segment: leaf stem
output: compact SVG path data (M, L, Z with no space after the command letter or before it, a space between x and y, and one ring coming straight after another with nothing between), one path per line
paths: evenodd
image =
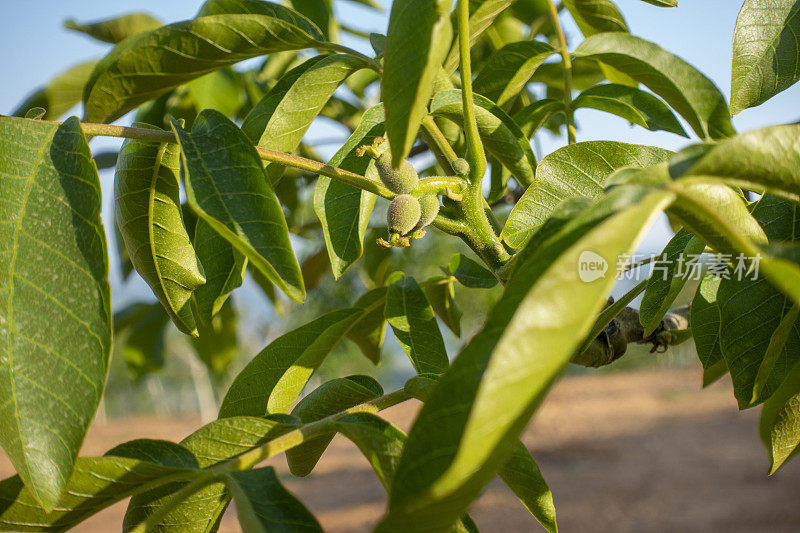
M572 107L572 68L571 57L567 45L567 41L560 22L558 11L553 0L547 0L551 19L555 29L560 45L560 53L562 57L564 82L564 98L568 140L568 144L575 144L576 131L574 123L574 113Z
M458 0L457 9L461 86L465 136L466 140L466 159L470 165L470 176L472 182L480 182L486 170L486 159L483 146L479 134L474 108L474 103L472 91L472 82L469 31L469 0Z
M351 55L360 58L369 64L370 68L377 72L379 75L382 74L382 66L380 62L374 58L365 55L355 50L343 45L336 43L326 43L325 50L331 50Z
M356 187L387 199L392 199L397 195L379 182L349 171L297 155L280 152L259 147L255 147L259 157L263 160L325 176L330 178ZM80 123L85 135L115 137L135 139L147 141L176 143L177 141L173 133L169 131L96 123ZM460 179L453 177L452 182L453 186L457 186L461 183ZM41 121L59 125L59 122Z
M438 126L432 116L428 115L422 121L423 128L421 131L423 138L428 146L434 154L437 160L447 174L455 174L451 164L458 156L443 133Z
M314 438L335 431L334 424L340 418L348 414L363 412L375 413L414 398L403 389L400 389L314 422L305 425L266 442L231 459L219 463L201 471L199 476L176 492L150 516L130 531L130 533L148 533L158 526L175 508L188 498L208 485L219 481L227 474L231 472L251 469L263 461L277 454L297 446Z

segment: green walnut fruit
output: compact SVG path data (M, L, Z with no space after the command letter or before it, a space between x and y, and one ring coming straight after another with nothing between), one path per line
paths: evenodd
M375 163L378 174L382 182L393 192L400 194L408 194L413 192L419 186L419 178L417 173L413 167L408 161L404 160L398 169L392 167L391 156L387 151L379 156Z
M464 176L468 174L470 169L469 163L465 159L461 158L456 158L458 159L453 160L451 164L453 169L458 176Z
M421 229L431 224L438 214L440 207L439 198L434 194L426 194L419 197L418 201L420 205L420 218L414 229Z
M414 197L408 194L400 194L392 200L387 212L387 225L390 233L396 233L400 235L405 235L414 229L420 219L421 213L420 202Z

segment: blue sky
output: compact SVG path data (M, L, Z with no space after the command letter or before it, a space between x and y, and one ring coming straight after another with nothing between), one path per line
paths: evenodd
M110 47L76 33L63 30L62 21L71 17L83 23L132 11L146 11L168 22L191 18L201 4L201 0L139 0L130 2L41 0L13 1L5 0L0 21L0 49L5 51L0 61L0 113L9 113L32 90L72 64L103 55ZM730 91L731 39L740 3L734 0L680 0L678 9L660 9L639 0L617 0L633 33L656 43L693 64L713 80L727 97ZM623 120L594 110L580 110L577 117L580 127L577 140L612 139L677 149L691 141L666 133L654 133L630 126ZM737 129L743 131L771 124L800 120L800 84L758 108L745 111L733 119ZM346 0L336 0L339 18L358 28L385 33L388 14L377 15ZM545 134L541 141L543 152L548 153L562 145L565 140ZM106 172L101 178L105 194L105 214L110 213L111 176ZM655 247L667 236L663 222L649 238L646 247ZM93 149L118 145L118 140L97 139L92 142ZM574 37L579 37L578 29L569 22L565 30ZM369 53L369 46L363 43L354 46ZM116 269L112 268L112 282L117 278Z

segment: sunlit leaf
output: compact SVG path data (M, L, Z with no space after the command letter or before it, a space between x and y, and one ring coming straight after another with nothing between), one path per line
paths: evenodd
M121 148L114 180L115 219L134 267L151 288L178 328L185 333L196 335L196 326L190 304L193 290L206 282L190 238L184 226L181 212L179 178L180 149L177 144L159 143L127 139Z
M725 98L715 84L689 64L658 46L643 39L624 33L601 33L587 38L574 52L576 57L596 60L611 66L647 87L662 98L683 117L701 138L720 138L735 134Z
M731 102L730 109L732 114L736 114L747 108L761 105L775 95L787 89L800 79L800 4L795 0L745 0L737 19L733 40L733 52Z
M67 19L64 23L64 28L85 34L96 39L107 43L116 44L131 36L156 29L162 26L162 22L146 13L132 13L121 16L89 23L81 24L71 19Z
M353 308L329 313L276 339L250 361L231 384L220 409L220 417L247 416L262 416L272 413L286 413L318 366L364 312L360 309Z
M11 115L23 117L33 108L40 107L47 111L43 118L47 120L55 120L61 117L81 101L84 87L95 67L97 61L94 60L78 64L60 73L44 86L30 94Z
M616 169L629 166L645 167L662 162L670 156L671 152L660 148L609 141L590 141L566 146L549 154L539 163L534 184L528 188L514 207L500 235L513 248L522 248L560 203L569 198L579 197L594 198L601 194L606 180Z
M452 27L449 16L452 0L395 0L392 5L387 34L381 95L386 111L386 133L390 144L393 161L396 166L407 156L416 137L421 122L427 113L427 105L430 98L435 77L443 61L452 37Z
M247 137L234 123L216 110L205 110L198 115L191 133L173 124L185 161L185 181L188 202L198 215L248 259L255 267L293 299L303 301L305 294L301 272L290 243L287 224L275 194L267 182L259 156Z
M537 41L521 41L507 44L492 54L478 73L474 81L473 90L503 107L519 95L523 88L528 82L536 69L550 56L557 51L549 44Z
M45 510L52 510L58 502L71 475L76 456L99 403L104 388L111 345L111 318L106 239L101 217L101 194L97 171L78 119L73 117L60 125L0 116L0 176L0 341L0 424L0 444L34 498Z
M796 366L771 398L766 401L761 412L759 431L761 438L769 453L770 463L769 473L773 474L791 457L796 454L800 445L800 366Z

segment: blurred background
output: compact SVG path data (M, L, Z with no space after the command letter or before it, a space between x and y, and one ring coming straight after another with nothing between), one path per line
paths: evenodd
M539 449L545 476L554 471L552 482L564 531L675 531L797 531L800 527L800 512L780 496L800 481L797 465L790 465L774 480L766 480L767 456L758 443L755 413L738 414L726 381L700 393L701 372L691 341L663 354L651 355L645 347L636 347L618 363L599 370L569 368L573 378L557 385L526 442ZM148 436L181 439L201 422L216 418L217 405L233 376L260 350L278 336L328 311L344 307L391 270L402 270L420 280L439 273L454 252L472 253L458 241L434 231L408 250L383 252L371 243L385 230L385 205L380 201L370 222L377 233L367 240L365 259L371 280L354 268L334 283L322 243L299 238L292 242L316 285L303 306L277 294L266 294L250 276L232 296L238 323L238 347L204 365L202 343L194 345L170 325L142 346L116 342L106 396L86 446L90 453L100 453L125 438ZM89 22L141 10L167 23L193 17L201 0L152 0L118 1L5 0L0 5L0 114L12 113L27 95L70 66L103 56L111 47L62 27L66 19ZM730 96L731 36L741 2L730 0L681 0L678 9L658 9L639 0L617 0L632 33L656 43L697 67ZM350 341L343 341L328 358L309 387L336 376L358 373L375 376L388 391L402 384L414 372L388 329L380 367L373 366ZM323 472L340 472L333 482L352 487L339 495L343 502L367 498L366 508L355 514L339 514L337 502L314 503L331 516L324 523L332 531L356 531L380 515L381 504L370 510L369 481L361 480L344 447L332 449L333 463L323 463ZM696 140L630 126L625 120L589 108L577 111L578 140L615 140L678 149ZM113 168L100 173L109 246L113 310L121 310L134 303L156 302L149 288L135 273L125 277L117 253L113 217ZM456 285L456 299L464 312L460 338L441 326L451 359L476 330L502 289L472 290ZM800 84L771 99L769 103L733 117L739 132L773 124L800 120ZM386 33L388 10L375 10L347 0L335 1L336 19L354 31ZM347 128L323 116L314 123L303 141L325 162L347 138ZM512 520L503 531L524 531L533 526L523 513L518 524L504 507L509 496L494 486L480 502L480 520L493 532L497 520ZM657 222L638 252L658 254L673 234L665 218ZM567 143L564 136L543 130L532 145L538 159ZM94 138L90 146L95 154L118 151L120 139ZM340 31L340 42L372 56L368 41ZM565 30L575 46L582 39L576 25L565 15ZM414 409L390 414L406 429L413 418ZM316 218L310 207L290 223L314 224ZM345 102L359 98L345 86L335 94ZM301 203L313 195L313 185L297 192ZM148 360L145 352L156 347L164 357ZM613 295L623 294L632 284L622 282ZM418 157L413 164L423 169L431 162ZM373 85L362 98L374 99L377 89ZM235 67L240 70L257 64L254 59ZM670 469L674 479L659 478ZM130 124L132 113L117 123ZM613 484L607 478L621 475Z

